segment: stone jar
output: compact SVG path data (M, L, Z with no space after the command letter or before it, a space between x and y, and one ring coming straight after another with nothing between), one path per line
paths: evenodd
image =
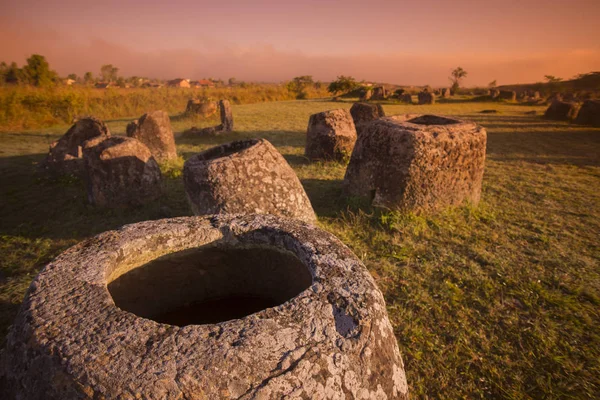
M600 127L600 100L587 100L583 102L583 103L575 120L576 124L588 125Z
M366 103L362 102L357 102L359 103L354 103L350 109L350 113L352 117L354 124L356 128L357 135L360 135L362 129L366 125L372 121L380 118L385 116L385 113L381 104Z
M113 136L107 139L98 137L85 142L83 151L85 164L85 174L88 192L88 199L91 204L104 207L121 207L138 206L155 199L161 195L161 172L158 165L147 146L135 138Z
M552 120L566 121L570 121L575 120L580 110L581 104L573 102L554 100L545 112L544 114L544 118Z
M305 156L311 160L328 160L347 161L351 155L357 136L356 128L351 114L348 110L342 109L335 109L311 115L308 125L305 152Z
M84 172L83 151L84 143L88 140L99 137L103 141L111 136L109 129L102 121L94 117L87 117L79 120L57 141L51 144L49 153L45 159L41 164L42 168L54 173L63 174L80 174Z
M157 110L145 114L138 120L128 124L126 132L128 136L137 139L143 143L148 147L155 159L159 162L164 162L176 159L177 155L176 146L169 116L165 111Z
M299 221L266 215L249 216L186 217L137 223L96 236L70 248L43 269L31 285L7 337L6 346L0 360L0 398L8 400L135 399L263 399L302 398L409 399L404 367L382 295L365 267L350 250L331 234Z
M191 114L197 114L206 117L213 115L217 112L217 103L213 101L205 101L198 99L190 99L187 104L186 109L186 113Z
M408 115L382 118L369 124L358 139L344 178L344 190L346 195L361 198L378 207L417 212L432 212L448 206L459 205L466 201L476 204L480 199L485 160L487 135L485 129L474 123L451 118L430 115L412 116Z
M315 213L301 183L295 173L280 153L266 139L251 139L224 144L195 155L185 162L183 173L185 190L193 212L197 215L216 214L270 214L286 216L309 222L316 222Z
M419 105L430 104L435 104L435 101L436 97L434 93L423 91L424 92L419 92L417 96L418 98L418 103Z

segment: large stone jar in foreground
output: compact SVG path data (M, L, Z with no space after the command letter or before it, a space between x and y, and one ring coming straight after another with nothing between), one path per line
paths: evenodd
M251 140L236 141L216 147L195 155L185 162L183 171L185 191L193 212L197 215L218 214L270 214L286 216L309 222L316 221L315 213L301 183L295 173L280 153L266 139L249 139Z
M41 272L30 287L8 336L0 364L0 398L9 400L16 399L258 399L304 398L317 399L408 399L407 386L403 365L382 295L366 269L351 251L332 235L298 221L271 216L188 217L142 222L102 234L68 249Z
M364 132L359 136L344 179L344 189L347 195L366 199L376 206L418 212L434 211L447 206L458 205L466 201L477 203L480 199L485 160L487 135L485 129L475 123L431 115L423 115L409 119L404 116L382 118L369 124Z

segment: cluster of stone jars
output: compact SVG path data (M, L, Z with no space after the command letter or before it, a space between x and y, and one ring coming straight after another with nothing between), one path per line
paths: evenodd
M185 162L183 176L186 194L195 216L141 222L107 232L71 247L44 268L31 285L9 334L0 361L0 397L7 399L293 399L408 399L408 390L404 367L382 295L366 268L350 250L334 236L314 226L317 218L299 179L280 153L265 139L229 142L192 156ZM380 105L357 104L350 110L333 110L311 116L307 133L306 156L312 160L350 160L344 183L345 194L365 198L375 206L422 211L479 199L485 152L485 130L474 124L444 117L411 115L386 118ZM144 118L129 127L130 136L143 138L152 155L169 154L154 133L145 138ZM88 145L91 160L113 160L110 148L129 145L108 143L104 137ZM144 172L141 166L139 177L127 184L142 187ZM125 171L131 175L138 173L113 165L111 171ZM93 187L107 186L101 179Z

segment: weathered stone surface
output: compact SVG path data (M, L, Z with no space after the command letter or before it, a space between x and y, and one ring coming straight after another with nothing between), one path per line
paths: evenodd
M406 90L402 88L399 88L394 91L393 97L398 98L399 98L406 93Z
M399 98L400 102L406 103L408 104L412 104L412 95L409 93L403 93Z
M360 101L367 101L371 99L373 95L373 91L370 89L364 89L361 93L360 97Z
M207 117L212 115L217 112L217 103L213 101L209 101L197 99L190 99L187 104L186 109L186 113L197 114Z
M552 103L545 112L544 118L554 120L566 121L570 121L576 118L580 108L580 104L571 102L567 102L556 100L552 102Z
M71 173L78 174L83 173L84 167L82 156L82 150L84 142L95 137L101 137L103 140L111 136L109 130L101 120L93 117L87 117L77 121L59 140L51 144L49 153L45 160L41 164L41 168L58 173Z
M497 98L506 100L511 101L516 101L516 91L500 90L498 94Z
M600 100L586 100L582 105L577 116L575 120L576 123L584 125L600 126Z
M418 104L422 105L427 104L435 104L435 94L431 92L427 92L423 91L423 92L418 93Z
M305 152L306 157L312 160L338 160L343 161L349 158L356 141L357 133L352 115L348 110L342 109L335 109L311 115L308 125ZM366 106L371 107L367 103Z
M356 129L356 133L360 135L361 130L365 125L374 120L381 118L385 115L383 108L380 104L364 103L354 103L350 110L351 115Z
M220 116L221 120L222 132L229 132L233 131L234 124L233 119L233 115L230 103L228 100L220 100L219 103Z
M281 154L266 139L253 139L233 142L209 149L192 157L185 162L183 173L185 190L192 209L195 215L218 214L268 214L281 215L313 223L316 218L310 202L297 176Z
M161 173L158 165L147 146L136 139L127 137L113 137L106 139L98 137L85 142L83 150L88 191L88 198L91 204L108 207L135 206L157 198L161 193L160 189Z
M381 86L378 86L373 88L373 92L372 99L375 100L383 100L387 98L387 91L385 87Z
M156 160L162 162L172 160L177 158L177 154L173 132L171 126L170 119L167 113L163 111L154 111L143 115L140 119L131 123L127 127L127 136L135 138L145 144L149 149Z
M18 315L10 329L0 363L0 395L3 399L54 400L89 399L271 399L294 398L319 399L409 399L403 363L381 293L365 267L350 250L331 234L298 221L272 216L254 216L188 217L142 222L104 233L70 248L43 269L30 286ZM155 318L187 304L199 304L194 318L211 312L207 304L215 293L239 303L238 297L274 295L275 303L248 315L218 323L195 324L189 315L177 325L156 322ZM285 281L277 275L280 269L293 272L297 279ZM276 262L283 259L290 260L292 266ZM251 257L234 257L237 252ZM237 266L240 273L230 273ZM201 257L206 252L213 257Z
M546 103L548 104L552 104L552 102L557 101L562 101L564 100L561 93L553 93L546 99Z
M451 96L451 90L448 88L442 88L441 91L441 97L446 98L450 98Z
M457 205L467 200L476 204L480 198L486 150L486 131L475 123L431 115L424 115L409 119L399 116L382 118L368 125L367 129L359 136L344 179L345 194L366 199L376 206L420 212L434 211L447 206Z
M221 100L218 102L220 113L221 124L219 125L200 129L193 127L185 133L195 136L209 136L218 135L223 133L227 133L232 131L234 126L233 115L231 108L230 102L227 100Z

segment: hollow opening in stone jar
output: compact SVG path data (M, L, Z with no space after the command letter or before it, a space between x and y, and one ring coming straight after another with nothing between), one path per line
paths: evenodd
M201 160L207 161L225 157L244 150L256 145L260 141L257 139L250 139L248 140L236 141L215 147L205 151L198 154L197 157Z
M415 124L424 125L450 125L459 123L460 121L454 119L442 117L434 115L424 115L408 120L407 122Z
M117 306L138 316L162 323L179 326L216 323L241 318L268 308L278 306L297 296L312 285L312 276L307 267L291 252L272 246L257 246L207 245L200 247L171 253L124 272L117 267L109 279L108 290Z

